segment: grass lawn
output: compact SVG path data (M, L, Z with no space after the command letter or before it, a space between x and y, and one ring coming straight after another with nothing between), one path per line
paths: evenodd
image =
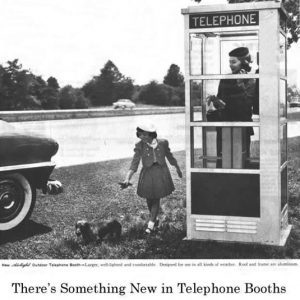
M184 241L186 227L185 222L185 178L179 179L174 169L171 170L176 190L173 194L162 200L161 223L159 232L151 236L145 236L144 231L148 217L148 213L145 200L136 196L137 174L133 176L133 187L121 191L117 183L124 178L130 163L130 158L56 169L52 177L62 181L64 186L64 193L55 196L38 193L36 206L30 221L20 229L7 233L0 233L0 259L78 259L82 258L89 259L124 259L128 258L151 259L265 259L300 258L300 208L299 204L300 168L300 137L289 139L289 223L293 225L291 234L285 247L280 247L233 243L225 243L210 241ZM121 241L116 242L108 240L98 243L85 244L78 240L74 232L74 225L76 221L83 218L91 221L117 219L121 222L123 229ZM185 163L185 152L175 153L183 172Z

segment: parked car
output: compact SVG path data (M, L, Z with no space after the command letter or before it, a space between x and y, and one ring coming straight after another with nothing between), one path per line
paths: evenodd
M55 166L51 159L55 155L58 150L58 143L54 140L50 138L30 133L17 129L7 122L0 120L0 231L7 231L23 224L30 216L34 208L36 200L36 189L41 189L46 194L49 177Z
M135 106L135 102L134 104L131 100L127 99L119 99L119 100L113 103L113 107L114 109L121 108L123 109L128 108L133 109Z

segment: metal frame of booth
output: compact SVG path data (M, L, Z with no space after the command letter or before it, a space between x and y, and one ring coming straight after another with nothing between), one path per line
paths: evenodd
M288 223L287 157L287 146L286 61L286 35L285 24L286 14L280 2L275 1L206 6L200 5L182 9L185 21L185 80L186 112L186 163L187 197L187 240L208 240L231 241L276 245L284 245L291 229ZM198 34L239 32L257 32L259 59L259 73L253 74L219 74L205 74L202 67L202 74L191 74L191 34ZM209 80L234 79L259 79L259 117L250 122L208 122L204 119L194 120L194 108L191 103L192 81L199 81L205 90L205 83ZM231 135L241 132L245 128L250 126L257 129L259 133L259 168L237 167L230 168L225 166L218 168L213 165L196 166L193 160L198 159L195 147L195 132L199 131L204 137L202 144L204 154L209 150L207 145L209 137L207 133L212 128L223 128L232 128ZM234 14L240 12L254 12L258 18L259 23L243 26L227 22L226 27L216 26L211 22L220 23L220 14ZM253 205L255 213L248 212L242 207L246 213L232 213L224 208L219 210L218 206L223 200L221 194L229 201L228 196L231 192L237 197L236 193L240 193L241 198L247 198L244 203ZM219 188L217 199L213 199L214 182L226 181L226 188ZM253 195L243 195L243 185L253 191ZM231 204L244 206L243 202L239 203L239 199L235 199ZM205 109L204 105L200 105L200 113ZM211 19L200 18L211 14ZM231 155L231 159L236 160L236 156ZM202 52L198 54L203 56L203 46Z

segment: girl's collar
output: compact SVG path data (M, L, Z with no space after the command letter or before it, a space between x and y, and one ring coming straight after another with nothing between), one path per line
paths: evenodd
M147 145L154 149L158 146L158 142L156 138L154 138L151 143L147 143Z

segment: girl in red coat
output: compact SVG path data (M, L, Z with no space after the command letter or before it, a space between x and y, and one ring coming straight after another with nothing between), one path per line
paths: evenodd
M158 224L157 216L158 216L160 205L160 199L170 194L175 190L169 169L166 162L166 158L176 169L178 176L182 179L182 173L176 160L170 150L168 141L164 139L157 139L157 135L155 127L151 124L138 126L136 134L140 141L135 145L134 154L129 171L123 183L124 185L128 185L133 174L137 171L140 160L142 160L142 169L140 173L137 190L137 194L141 197L146 198L148 208L150 213L150 217L146 231L146 233L151 233Z

